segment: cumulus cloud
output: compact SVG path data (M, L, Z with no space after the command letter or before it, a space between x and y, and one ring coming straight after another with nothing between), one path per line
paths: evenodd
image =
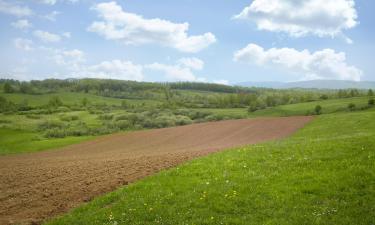
M221 79L219 80L214 80L213 83L225 85L229 85L229 81L227 80Z
M26 51L30 51L34 49L33 47L33 43L32 40L21 38L17 38L13 40L14 46L18 49Z
M83 51L76 49L72 49L74 50L65 50L61 51L59 50L55 50L55 54L54 59L55 57L55 62L59 65L68 66L72 67L74 69L78 69L81 67L81 63L85 62L85 55Z
M178 60L177 59L176 64L172 65L165 64L159 63L156 62L145 66L145 68L152 70L163 72L168 80L175 81L198 81L202 82L206 80L204 78L200 78L195 75L194 74L192 70L199 70L203 69L204 63L203 61L197 58L182 58Z
M138 81L142 81L144 77L143 74L143 66L134 64L131 61L115 60L110 61L104 61L98 64L89 66L82 69L79 73L84 77L90 77L110 79L133 80Z
M32 27L32 25L28 20L24 19L19 19L21 20L18 20L14 22L11 23L11 25L15 28L23 30L26 30Z
M56 4L57 0L36 0L36 2L44 4L52 5Z
M189 27L189 23L175 23L165 20L157 18L153 19L146 19L139 15L132 13L125 12L122 7L115 2L104 3L96 4L93 8L98 14L102 21L94 21L88 28L89 31L97 33L109 40L116 40L126 44L132 44L137 45L154 43L173 48L183 52L197 52L207 47L216 41L215 36L209 32L201 35L191 36L187 34Z
M55 5L58 2L64 2L75 3L79 1L80 0L59 0L61 1L55 0L34 0L37 2L43 4L51 5Z
M43 18L50 21L54 22L56 21L56 17L60 14L61 14L61 13L57 11L53 11L47 14L42 17Z
M33 32L33 35L39 39L44 42L58 42L62 39L61 38L59 35L55 34L45 31L39 30L37 30Z
M71 38L71 33L69 32L63 32L62 35L63 36L66 38L69 38L67 39Z
M278 66L296 74L302 74L304 79L335 79L359 81L363 72L354 66L348 65L346 61L346 54L342 52L337 53L331 49L325 49L311 53L309 50L305 50L299 51L292 48L272 48L268 50L263 49L262 47L255 44L249 44L248 46L234 53L234 60L236 61L248 63L254 63L258 65L265 65Z
M0 13L2 13L12 15L19 17L25 17L30 16L34 13L33 12L30 8L26 6L22 6L16 3L12 2L4 1L5 0L0 0Z
M184 66L195 70L199 70L203 69L204 65L204 62L200 59L193 57L189 58L182 58L177 61L179 64Z
M320 37L327 36L335 37L336 36L343 36L342 31L355 27L358 24L357 19L357 14L354 0L306 0L302 1L296 0L254 0L249 6L244 8L240 14L234 16L235 19L244 19L254 21L256 24L258 29L276 32L284 32L294 37L300 37L309 34L315 35Z

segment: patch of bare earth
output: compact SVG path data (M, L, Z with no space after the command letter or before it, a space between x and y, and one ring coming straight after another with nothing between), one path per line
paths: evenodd
M196 124L185 126L152 130L132 132L107 136L56 150L27 154L0 157L0 224L37 224L48 218L61 214L101 194L112 191L121 186L194 158L231 147L257 143L286 137L305 125L313 117L287 117L283 118L267 118L236 120Z

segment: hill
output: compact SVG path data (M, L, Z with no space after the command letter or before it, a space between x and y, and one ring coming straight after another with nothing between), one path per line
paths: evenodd
M321 89L349 89L353 88L360 89L375 89L375 81L363 81L355 82L357 81L337 80L308 80L310 81L286 82L288 83L280 82L245 82L237 83L237 85L245 87L257 87L286 89L289 88L297 88L314 89L312 88Z

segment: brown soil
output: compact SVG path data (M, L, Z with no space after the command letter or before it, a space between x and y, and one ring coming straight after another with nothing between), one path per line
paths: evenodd
M265 118L246 120L236 120L196 124L178 127L116 134L55 150L26 154L0 157L0 224L37 224L46 219L63 213L101 194L112 191L121 186L137 180L149 175L199 156L231 147L249 144L286 137L310 121L313 117L287 117L285 118Z

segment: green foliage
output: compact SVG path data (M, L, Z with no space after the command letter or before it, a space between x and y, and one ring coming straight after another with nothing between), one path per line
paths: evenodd
M49 108L50 107L56 108L59 107L63 105L63 103L59 97L57 96L52 96L49 101L48 104Z
M368 100L368 104L369 106L373 106L375 103L375 99L372 98Z
M320 96L320 99L323 100L327 100L329 98L327 94L324 94Z
M348 108L350 111L354 111L356 109L356 105L354 103L350 103L348 104Z
M367 95L371 97L372 96L374 96L373 90L371 89L369 89Z
M320 105L316 105L314 110L316 115L320 115L322 110L322 107Z
M5 82L3 87L4 93L14 93L15 91L11 84L7 82Z
M47 225L72 224L221 224L337 224L372 224L375 219L375 190L373 184L375 177L375 155L373 151L375 147L375 119L375 111L322 115L292 137L285 140L232 149L195 160L121 188L116 191L97 198L87 204L83 205L63 216L47 222Z

